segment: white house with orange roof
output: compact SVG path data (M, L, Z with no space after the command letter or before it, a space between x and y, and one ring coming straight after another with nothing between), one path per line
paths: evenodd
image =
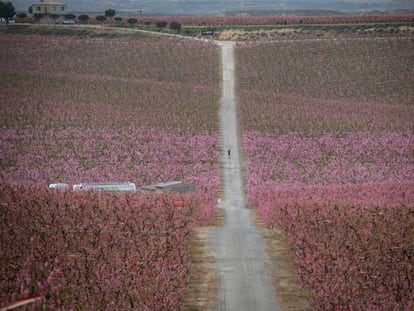
M59 2L53 2L41 0L39 2L32 4L32 14L51 14L62 15L67 14L67 6L65 3Z

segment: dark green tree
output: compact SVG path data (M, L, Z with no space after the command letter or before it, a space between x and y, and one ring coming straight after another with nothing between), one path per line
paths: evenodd
M23 12L21 12L16 15L18 18L26 18L27 16L27 14Z
M108 9L106 10L105 11L105 17L112 18L114 15L115 17L116 11L112 9Z
M85 14L80 15L78 17L79 21L84 22L88 21L89 20L89 16Z
M122 21L122 17L115 17L114 20L118 23L120 23Z
M0 17L5 19L8 20L16 15L16 12L14 7L12 3L10 2L4 2L0 1Z
M33 13L33 9L31 5L28 9L28 11L31 15Z
M173 21L172 21L169 26L170 29L178 32L181 30L181 24L177 22Z
M72 14L66 14L65 13L64 18L69 20L77 18L76 17L76 15Z
M156 22L156 27L162 29L166 27L167 26L167 22L165 21L158 21L160 22Z
M59 18L59 15L55 14L49 14L49 17L55 22L57 21L55 20Z
M35 21L38 21L44 17L46 15L43 13L37 13L33 14L33 17Z
M137 22L138 22L136 18L130 18L127 20L128 24L133 25L137 24Z
M106 17L102 15L99 15L95 17L96 20L100 22L102 22L106 20Z

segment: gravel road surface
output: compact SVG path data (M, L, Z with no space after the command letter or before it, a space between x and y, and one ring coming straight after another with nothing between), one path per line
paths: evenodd
M217 42L222 50L223 78L223 90L221 102L221 135L223 151L221 163L223 178L223 198L218 207L224 209L225 219L225 226L210 229L208 236L208 247L216 259L220 279L217 306L218 310L256 311L261 310L279 310L271 280L266 271L265 242L252 223L252 210L246 208L239 150L239 137L235 100L234 83L235 85L233 44L229 42Z

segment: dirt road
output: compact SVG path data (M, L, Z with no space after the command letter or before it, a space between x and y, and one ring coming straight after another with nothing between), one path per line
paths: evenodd
M241 165L238 140L239 136L235 101L234 86L235 82L233 44L228 42L218 42L222 50L223 76L223 92L221 102L221 135L223 150L221 162L223 177L224 195L219 207L223 209L225 214L225 226L210 229L208 239L208 247L216 259L220 280L217 306L217 310L235 310L239 311L264 310L280 310L274 294L274 289L270 279L267 274L265 265L266 259L263 239L252 223L252 210L245 208L245 201L241 170Z

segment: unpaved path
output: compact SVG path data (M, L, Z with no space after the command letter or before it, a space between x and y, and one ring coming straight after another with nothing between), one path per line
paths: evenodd
M234 73L234 63L233 44L228 42L219 42L222 52L223 74L223 92L221 102L221 135L223 150L221 161L224 195L219 207L224 210L225 218L225 225L221 227L210 228L208 236L208 248L215 257L220 278L217 304L215 308L219 310L235 310L239 311L266 310L279 310L271 280L266 271L265 242L252 223L252 211L246 208L242 179L238 138L239 138L234 89L235 80ZM228 148L232 152L228 158Z

